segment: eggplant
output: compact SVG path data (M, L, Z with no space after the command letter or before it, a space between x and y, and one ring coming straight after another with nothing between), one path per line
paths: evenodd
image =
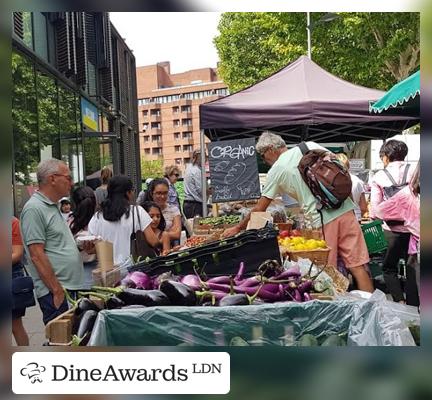
M258 297L264 300L271 301L278 301L282 299L279 293L273 293L266 290L261 287L260 288L254 287L233 286L234 293L246 294L252 296L258 291ZM229 293L230 289L230 285L214 284L208 284L210 289L224 292Z
M199 290L201 287L201 283L200 279L197 275L191 274L182 277L180 282L188 286L192 289L195 290Z
M105 303L107 309L116 309L121 308L126 305L125 304L125 303L116 296L114 295L115 296L111 296Z
M245 265L244 262L240 262L239 270L238 271L234 279L234 280L236 283L242 280L243 278L244 273L245 269Z
M261 282L259 277L255 276L243 280L241 281L236 281L236 285L238 286L245 287L255 287L259 285L260 283Z
M125 303L125 305L141 305L149 307L154 306L163 306L170 305L171 303L168 297L164 293L159 290L144 290L128 288L124 289L117 294L117 297Z
M161 283L159 288L161 292L167 296L170 301L172 305L185 306L194 306L197 300L196 298L195 291L187 285L180 282L166 280Z
M220 300L219 305L220 306L230 306L245 305L249 305L249 297L245 294L236 294L232 295L227 295Z
M78 327L77 336L79 340L79 345L84 347L88 343L94 325L98 314L98 312L94 310L86 310L83 314Z
M207 280L206 283L214 283L225 284L229 284L231 280L231 277L229 276L216 276L218 277L214 277Z
M304 301L311 301L312 299L312 298L308 292L304 292L303 295Z
M311 291L313 288L313 281L309 279L307 279L298 285L298 287L297 287L301 294L302 293L303 293Z

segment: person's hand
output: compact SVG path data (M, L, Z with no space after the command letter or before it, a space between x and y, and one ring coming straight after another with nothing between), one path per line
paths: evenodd
M54 291L53 294L53 303L56 309L58 309L61 305L63 302L65 298L65 295L62 287L60 285L60 288Z
M235 226L224 231L222 235L220 236L223 238L225 238L237 235L241 230L239 226L240 225L235 225Z

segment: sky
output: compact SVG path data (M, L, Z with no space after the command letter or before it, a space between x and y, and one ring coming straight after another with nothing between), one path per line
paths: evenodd
M178 73L193 69L217 66L218 58L217 52L212 39L219 34L217 28L221 13L215 12L192 12L172 13L168 12L156 13L142 13L110 12L110 18L120 35L125 39L128 46L134 52L137 67L154 64L158 62L171 61L171 73Z

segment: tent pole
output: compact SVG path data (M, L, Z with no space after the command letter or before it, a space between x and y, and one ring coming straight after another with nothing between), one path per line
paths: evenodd
M202 128L200 131L200 139L201 161L202 183L201 181L202 189L202 201L203 199L202 208L203 217L207 217L207 188L206 181L205 160L205 148L204 135L204 131Z

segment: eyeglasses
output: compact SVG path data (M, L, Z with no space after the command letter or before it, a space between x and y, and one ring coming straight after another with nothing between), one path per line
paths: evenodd
M166 196L168 195L168 191L164 192L153 192L153 195L162 196Z
M58 176L62 176L64 177L71 182L73 181L73 179L71 175L58 174L54 174L52 175Z

